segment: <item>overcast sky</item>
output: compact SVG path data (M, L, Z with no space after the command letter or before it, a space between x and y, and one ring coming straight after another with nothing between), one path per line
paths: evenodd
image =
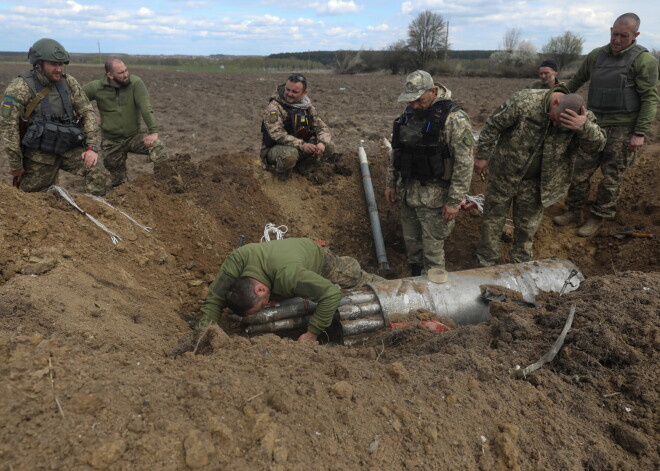
M271 53L345 49L381 49L396 41L407 37L407 26L416 15L427 9L439 14L449 22L451 48L455 50L497 49L505 32L511 28L521 28L522 39L531 41L539 51L549 38L570 31L585 38L584 53L609 41L609 29L616 17L632 7L642 20L638 42L650 49L660 49L660 7L657 0L634 1L628 6L623 1L597 0L508 1L500 0L306 0L298 2L287 0L238 1L186 0L0 0L0 51L27 51L32 43L43 36L57 39L71 52L97 52L100 44L101 53L168 54L207 55L211 54L266 55Z

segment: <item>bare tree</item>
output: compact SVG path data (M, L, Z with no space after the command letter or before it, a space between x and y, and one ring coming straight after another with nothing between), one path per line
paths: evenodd
M519 28L511 28L506 31L503 37L502 42L500 46L500 50L510 53L512 53L517 50L521 40L522 30Z
M405 40L401 39L389 45L387 48L384 61L386 66L391 72L394 75L398 74L400 71L407 72L413 67L413 62L412 51Z
M585 39L578 35L574 34L567 30L563 35L550 38L549 42L543 46L542 51L545 55L550 57L555 60L561 69L566 65L580 57Z
M361 51L340 50L336 52L335 59L335 71L339 74L353 74L357 73L362 65Z
M432 59L438 57L442 57L444 52L448 48L446 30L447 25L442 16L427 10L418 15L408 26L408 39L407 43L410 48L415 51L416 66L423 67Z

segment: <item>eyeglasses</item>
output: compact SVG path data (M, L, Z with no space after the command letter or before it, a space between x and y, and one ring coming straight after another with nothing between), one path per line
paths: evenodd
M301 82L306 85L306 78L301 74L291 74L288 78L288 80L295 82Z

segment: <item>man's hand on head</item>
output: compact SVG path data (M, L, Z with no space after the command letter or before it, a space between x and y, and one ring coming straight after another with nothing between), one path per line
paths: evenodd
M567 129L573 130L577 130L583 127L587 120L586 112L586 108L582 106L579 114L572 110L567 109L560 114L560 122L561 126Z

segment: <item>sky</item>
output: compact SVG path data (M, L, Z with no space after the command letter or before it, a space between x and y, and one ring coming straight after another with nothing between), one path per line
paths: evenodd
M0 0L0 51L27 51L32 43L43 37L56 38L69 52L94 53L161 54L209 55L214 54L245 55L267 55L272 53L348 49L382 49L401 39L407 39L407 26L422 11L429 10L442 16L449 24L450 48L454 50L498 49L507 30L519 27L522 39L531 42L539 52L551 37L570 31L585 39L584 53L609 41L609 30L615 18L626 11L623 1L597 0L506 1L502 0L307 0L296 3L291 0L232 1L194 0L10 0ZM631 6L641 19L639 43L650 49L660 50L660 7L657 0L631 1Z

